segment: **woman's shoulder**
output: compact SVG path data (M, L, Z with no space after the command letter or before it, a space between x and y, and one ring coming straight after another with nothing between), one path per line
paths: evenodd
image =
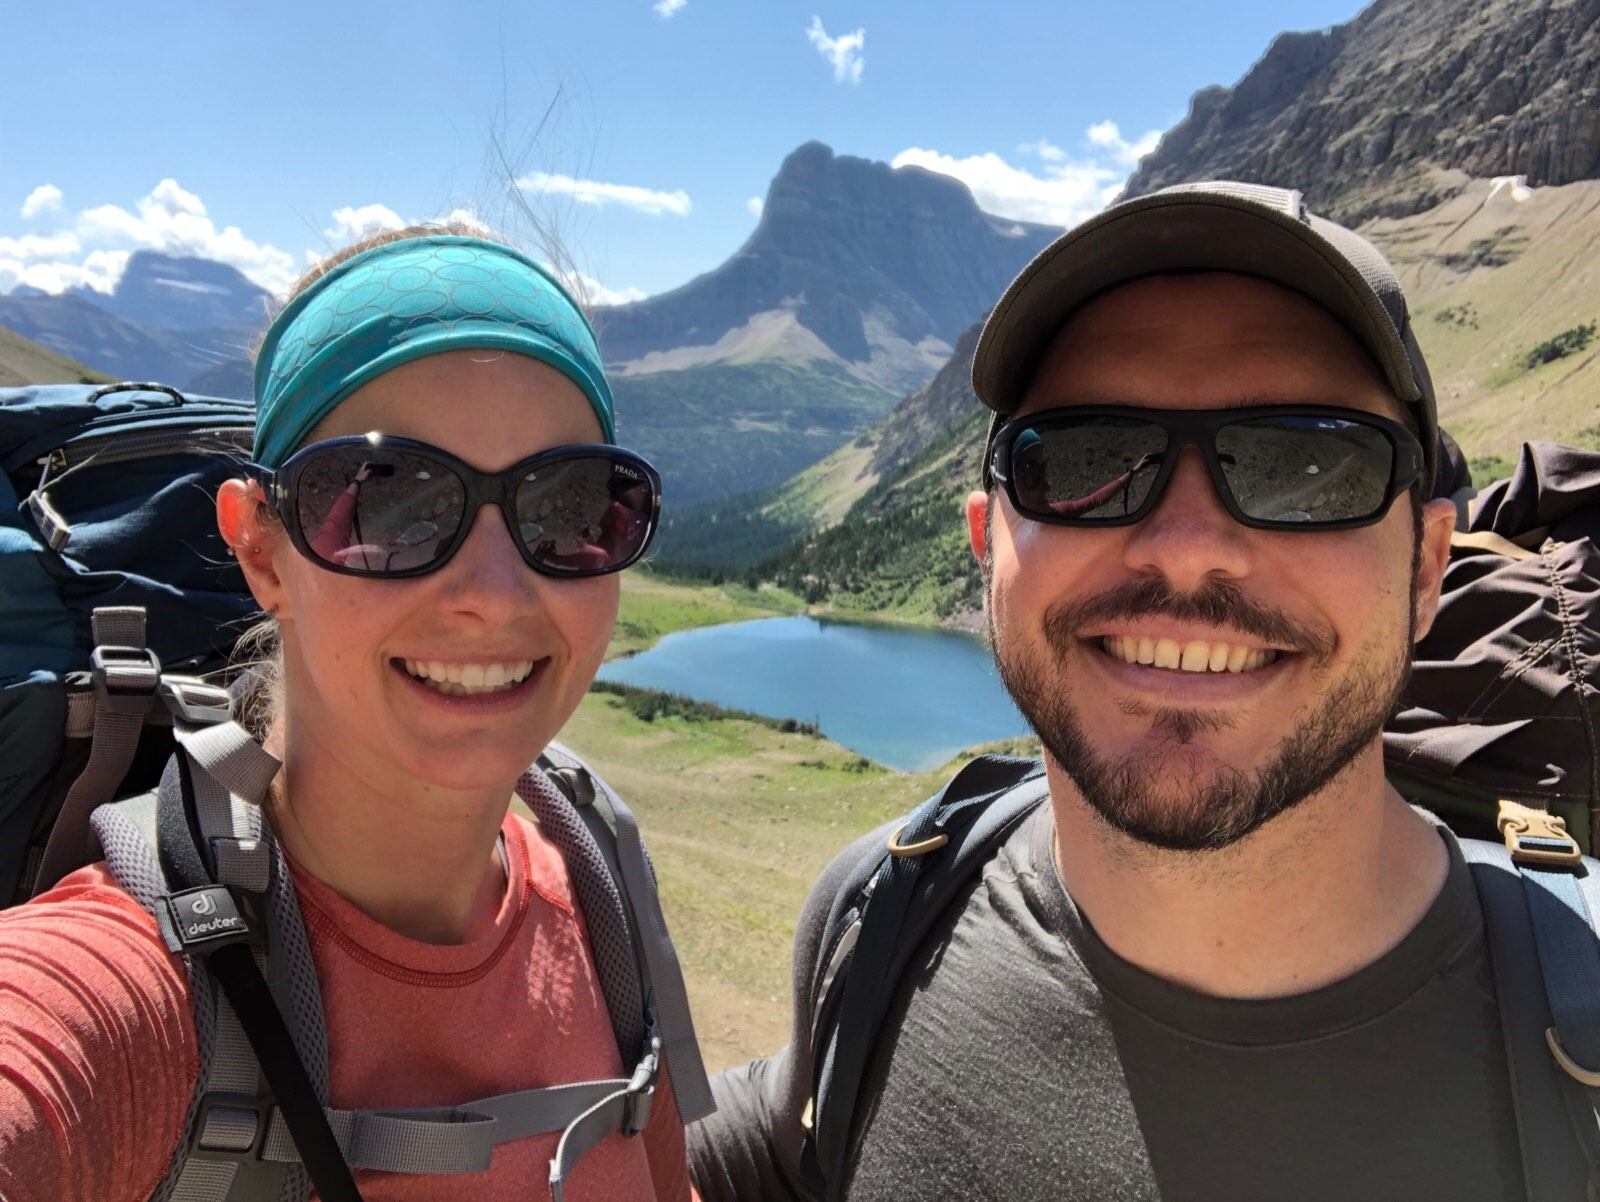
M0 1143L18 1180L8 1180L7 1198L113 1199L145 1197L160 1179L182 1130L198 1065L187 975L180 960L168 953L153 919L99 864L76 871L39 898L0 913Z

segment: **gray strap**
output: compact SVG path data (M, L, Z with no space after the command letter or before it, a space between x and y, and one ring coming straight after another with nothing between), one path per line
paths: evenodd
M716 1110L692 1020L681 969L660 907L658 893L633 814L606 782L590 770L597 792L595 805L609 808L623 884L652 991L655 1014L678 1108L685 1123L698 1120Z
M338 1143L351 1167L409 1174L451 1174L487 1171L495 1146L531 1136L564 1130L607 1097L627 1094L630 1082L621 1078L519 1091L450 1107L385 1110L348 1110L328 1108L326 1112ZM261 1158L271 1161L298 1162L298 1153L280 1113L274 1108L269 1119ZM615 1122L602 1136L619 1128Z
M265 837L259 803L282 764L262 748L238 723L228 722L196 729L183 724L175 725L175 736L195 767L193 781L198 824L212 851L219 882L257 894L265 893L271 878L271 849Z
M82 865L90 843L89 818L94 809L113 798L133 760L145 720L145 710L131 707L123 710L101 703L95 707L90 754L87 763L68 791L50 833L34 884L35 894L45 891L70 871ZM111 646L141 650L146 648L145 612L142 607L95 608L91 621L96 649ZM159 682L159 665L150 657L146 662L118 659L105 663L105 685L109 691L127 695L145 693L153 697Z

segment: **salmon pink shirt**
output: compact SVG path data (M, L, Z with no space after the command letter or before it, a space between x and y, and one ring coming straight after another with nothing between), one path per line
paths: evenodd
M584 926L562 857L533 823L509 814L503 830L509 882L492 930L464 944L441 946L412 941L375 922L300 868L291 866L322 990L329 1035L330 1103L341 1108L440 1106L540 1086L624 1075ZM182 1134L198 1066L185 967L165 949L153 920L99 864L74 872L44 896L0 915L0 1198L8 1202L143 1202L160 1182ZM574 1202L686 1202L690 1198L682 1126L671 1091L659 1088L648 1129L637 1137L610 1136L578 1163L565 1194ZM368 1202L440 1199L503 1202L549 1199L548 1168L557 1133L500 1145L485 1173L422 1177L359 1170L356 1180Z

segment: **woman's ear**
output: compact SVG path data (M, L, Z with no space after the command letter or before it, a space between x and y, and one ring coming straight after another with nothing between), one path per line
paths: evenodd
M219 532L237 560L253 595L264 611L282 617L284 587L276 566L276 556L285 541L281 527L267 505L264 492L256 481L235 478L225 481L219 490L216 505Z

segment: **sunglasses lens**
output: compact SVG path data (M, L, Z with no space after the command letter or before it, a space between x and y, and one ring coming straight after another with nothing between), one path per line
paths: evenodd
M1357 421L1310 415L1247 419L1224 427L1216 433L1216 450L1227 484L1240 510L1253 520L1288 525L1331 523L1369 518L1383 506L1394 470L1395 452L1390 440L1379 428Z
M556 460L534 468L519 482L515 497L515 519L522 541L537 564L558 574L587 575L617 570L641 555L653 532L656 489L649 475L627 456L597 454Z
M1021 429L1011 440L1009 473L1021 511L1044 518L1064 518L1088 522L1117 520L1133 512L1144 503L1159 472L1168 438L1161 426L1143 420L1085 414L1082 418L1060 417Z
M296 516L307 543L318 558L334 566L357 573L382 575L418 569L438 560L460 528L465 508L465 486L448 466L424 454L362 446L340 446L312 456L296 477Z

